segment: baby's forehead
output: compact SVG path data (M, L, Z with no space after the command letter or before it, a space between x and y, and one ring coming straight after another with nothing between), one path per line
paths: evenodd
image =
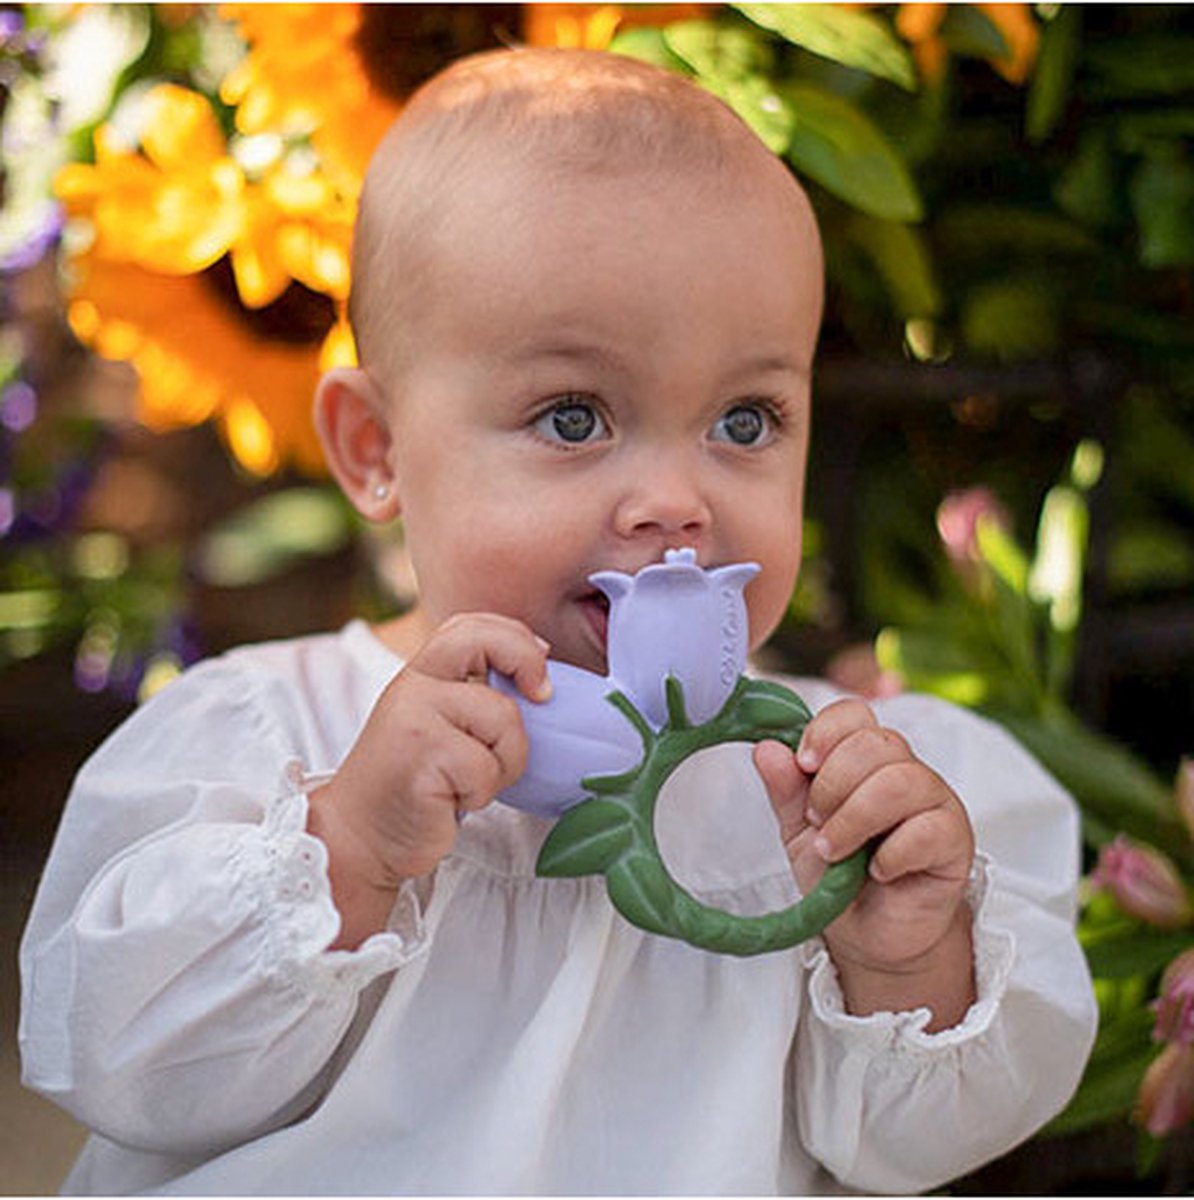
M353 321L360 343L379 308L395 305L397 292L411 295L432 272L433 256L452 241L455 221L476 207L478 196L502 196L507 202L535 189L568 189L569 183L642 175L671 180L681 176L693 189L767 189L768 185L800 192L786 169L727 106L686 79L647 64L609 54L544 50L519 50L477 55L448 69L418 92L382 143L371 164L361 202L354 253Z

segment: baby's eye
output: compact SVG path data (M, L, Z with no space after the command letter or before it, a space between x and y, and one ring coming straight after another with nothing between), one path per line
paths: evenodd
M736 404L719 418L714 427L712 436L714 440L732 443L741 446L755 446L765 441L774 430L774 421L767 409L761 403Z
M549 441L577 445L600 439L608 435L606 423L596 407L588 401L577 398L569 398L556 404L534 422L534 429Z

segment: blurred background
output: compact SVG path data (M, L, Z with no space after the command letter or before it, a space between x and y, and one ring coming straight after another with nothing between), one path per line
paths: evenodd
M0 802L4 957L0 969L0 1192L53 1192L82 1138L72 1121L18 1086L16 943L74 771L114 724L193 661L236 645L395 613L415 597L400 527L367 531L327 481L308 415L319 371L354 359L345 319L351 227L364 166L379 136L418 83L462 53L517 43L613 48L690 76L728 101L809 186L826 238L829 301L817 376L804 572L768 664L823 675L870 696L914 687L981 710L1007 726L1072 790L1083 809L1086 871L1081 928L1103 1012L1098 1047L1074 1104L1033 1142L952 1188L958 1193L1181 1193L1190 1189L1194 1066L1194 736L1194 9L1181 4L637 5L0 5Z

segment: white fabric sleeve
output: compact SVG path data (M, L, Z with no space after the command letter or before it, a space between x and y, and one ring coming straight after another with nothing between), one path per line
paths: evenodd
M832 961L820 938L804 947L808 995L795 1046L796 1101L801 1137L807 1150L843 1183L867 1192L908 1193L928 1191L974 1168L1029 1136L1063 1107L1076 1087L1093 1042L1097 1013L1086 963L1073 931L1080 844L1077 812L1070 798L1006 732L981 718L927 697L905 697L877 709L881 723L903 731L920 757L947 779L967 805L980 847L967 895L973 916L977 999L956 1027L928 1034L928 1009L856 1017L847 1013Z
M129 1147L178 1154L208 1154L292 1119L317 1100L334 1052L352 1022L362 989L420 952L426 942L414 892L403 891L388 929L353 952L327 950L340 927L329 889L324 844L305 832L308 780L284 756L303 739L265 716L253 680L219 664L176 681L115 734L84 768L73 789L22 947L23 1003L20 1035L25 1083L48 1096L91 1128Z

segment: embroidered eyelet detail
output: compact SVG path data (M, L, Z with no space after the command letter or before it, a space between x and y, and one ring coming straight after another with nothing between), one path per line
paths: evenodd
M403 888L394 913L398 931L376 934L355 951L328 951L340 927L340 918L333 902L327 872L327 852L322 842L306 831L308 805L306 792L327 776L309 774L295 761L284 769L284 792L269 804L256 834L237 839L232 850L235 895L250 911L250 919L260 923L264 934L260 969L282 985L317 991L362 987L381 974L401 966L426 950L426 937L413 887Z

